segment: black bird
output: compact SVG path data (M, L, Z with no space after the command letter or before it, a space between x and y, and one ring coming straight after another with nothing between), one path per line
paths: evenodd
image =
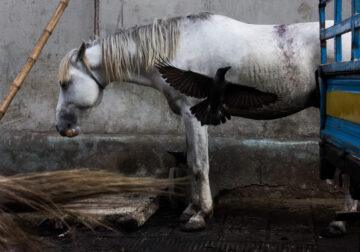
M279 97L275 94L261 91L255 88L245 86L232 83L225 80L225 75L231 66L219 68L216 73L214 78L209 77L189 70L187 71L177 68L171 65L165 60L158 60L155 65L164 79L173 87L185 95L198 98L208 98L191 108L191 111L201 123L201 125L218 125L221 123L225 123L227 119L230 120L231 116L227 109L228 108L248 109L261 107L277 101Z

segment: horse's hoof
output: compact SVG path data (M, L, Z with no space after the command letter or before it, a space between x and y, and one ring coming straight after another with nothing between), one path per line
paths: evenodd
M188 232L200 231L205 229L206 228L206 224L205 220L203 216L199 214L195 214L197 215L192 216L186 223L181 225L181 230Z
M180 223L187 223L190 219L192 216L190 213L183 212L180 216L179 219Z
M322 231L320 235L327 238L332 238L339 237L344 235L346 231L345 225L343 222L339 221L335 221L331 223L330 223L328 227Z
M182 223L187 223L190 219L192 216L196 215L196 211L193 209L191 205L189 205L183 212L179 218L179 221Z

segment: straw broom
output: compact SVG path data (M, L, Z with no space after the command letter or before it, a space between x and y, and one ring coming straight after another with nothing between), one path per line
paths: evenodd
M16 221L17 217L11 214L7 213L0 209L0 251L8 251L14 248L18 248L24 251L42 251L41 246L43 243L39 238L24 231L17 220Z
M144 177L125 177L118 173L102 170L77 169L75 170L67 170L20 175L13 177L9 177L5 178L0 176L0 192L3 185L15 184L16 187L21 186L29 190L39 192L44 192L50 201L57 203L64 203L79 198L89 197L100 194L111 194L127 192L132 192L165 193L164 189L175 183L179 184L183 184L186 182L186 178L180 179L163 179ZM0 194L0 204L4 203L2 196Z
M75 219L90 228L95 224L112 229L104 223L101 223L90 216L79 212L69 211L62 208L62 204L75 199L84 198L96 195L102 195L117 194L125 192L167 193L164 189L174 184L181 185L187 184L187 178L173 179L161 179L141 177L124 177L117 173L100 170L94 171L86 169L79 169L75 170L61 171L27 174L10 177L4 177L0 176L0 248L6 248L10 245L24 246L29 250L39 251L41 243L39 239L33 236L29 236L17 223L17 217L8 213L21 212L28 210L39 211L60 220L71 231L71 226L66 220L70 218Z

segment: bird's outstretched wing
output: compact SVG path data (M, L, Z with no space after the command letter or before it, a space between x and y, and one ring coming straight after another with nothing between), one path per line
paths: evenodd
M231 83L229 83L225 94L225 98L224 102L228 107L235 108L243 109L256 108L273 103L279 100L279 98L276 94L268 92L263 92L255 88L245 86Z
M162 77L173 87L185 95L194 97L199 98L203 98L208 97L212 86L213 79L207 76L197 73L190 71L185 71L181 69L175 67L169 64L167 60L156 60L155 66L159 71Z

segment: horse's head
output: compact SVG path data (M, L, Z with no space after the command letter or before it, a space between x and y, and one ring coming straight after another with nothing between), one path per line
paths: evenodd
M87 49L87 48L84 42L78 50L75 49L69 52L62 60L60 64L59 71L60 92L56 112L56 129L62 136L73 137L80 133L79 119L82 112L94 106L101 96L102 91L105 82L102 77L101 58L101 46L96 45Z

